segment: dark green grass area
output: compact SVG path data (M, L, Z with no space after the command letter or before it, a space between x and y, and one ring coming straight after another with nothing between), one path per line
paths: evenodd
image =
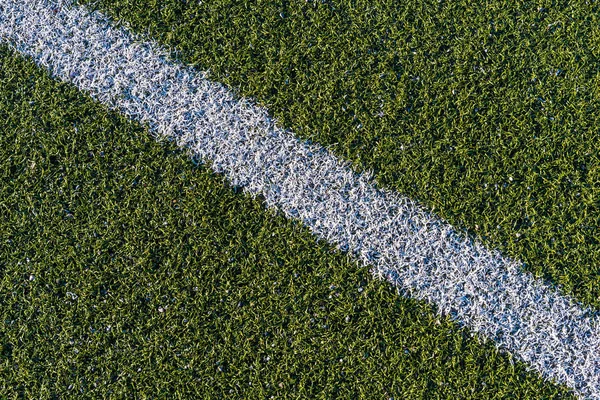
M271 398L500 398L569 398L567 390L547 383L489 344L481 344L446 319L438 319L429 306L397 296L389 284L371 279L369 272L315 239L298 224L265 210L260 202L242 194L168 143L156 143L145 129L96 104L69 85L56 83L32 64L1 47L0 51L0 398Z
M212 72L212 77L267 106L280 123L302 137L313 139L354 162L357 170L373 169L379 182L417 200L454 225L481 237L486 244L524 262L529 270L555 283L584 303L600 307L600 156L598 127L600 123L600 6L595 2L516 1L492 0L476 5L469 1L407 0L209 1L151 0L85 0L177 51L181 60Z

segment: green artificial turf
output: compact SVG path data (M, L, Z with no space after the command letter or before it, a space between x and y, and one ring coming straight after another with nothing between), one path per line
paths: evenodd
M379 183L407 194L454 225L480 237L488 245L524 262L528 270L563 287L585 304L600 307L600 133L600 67L600 8L597 2L516 1L492 0L479 4L466 0L377 0L240 1L236 0L188 1L174 0L84 0L174 50L182 61L211 71L211 77L268 107L273 116L299 136L315 140L353 162L357 170L373 170Z
M401 399L470 398L571 398L567 390L544 381L489 343L481 344L446 319L437 318L429 306L398 296L389 284L372 279L368 271L316 239L299 224L267 211L258 200L251 199L202 166L197 166L171 143L156 143L144 128L90 100L71 86L53 81L47 74L5 48L0 47L0 398L126 398L392 398Z

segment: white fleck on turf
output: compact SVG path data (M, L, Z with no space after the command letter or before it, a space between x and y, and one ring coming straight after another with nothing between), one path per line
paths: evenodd
M546 377L573 388L582 397L600 399L600 341L599 316L521 270L520 263L510 260L457 232L450 226L399 194L376 188L368 177L356 174L349 166L321 147L297 140L291 133L276 126L265 110L235 96L225 86L207 80L204 74L173 61L155 44L138 40L124 29L114 28L104 16L81 7L72 6L68 0L0 0L0 38L50 71L55 77L72 83L98 100L134 119L147 123L155 135L171 138L238 186L255 195L261 194L269 207L276 207L292 218L299 219L318 236L353 254L363 263L372 267L373 273L390 281L405 294L435 304L439 310L515 355Z

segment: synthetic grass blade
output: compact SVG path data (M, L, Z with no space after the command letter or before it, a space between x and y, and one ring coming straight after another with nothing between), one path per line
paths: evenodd
M320 147L298 141L292 134L277 127L264 110L237 98L223 86L206 80L202 74L173 62L155 44L137 42L123 29L114 29L102 15L77 7L68 7L69 2L0 0L0 37L63 80L71 82L97 99L135 119L147 123L156 135L170 138L217 171L225 174L234 185L241 186L250 193L263 196L268 206L277 208L290 217L299 219L318 236L352 253L364 264L372 266L374 274L387 279L408 295L434 303L439 310L510 351L547 377L574 388L581 396L600 399L600 335L598 317L543 283L520 271L519 264L483 247L480 243L460 235L449 225L422 210L411 201L394 193L377 189L367 177L357 175L345 164Z

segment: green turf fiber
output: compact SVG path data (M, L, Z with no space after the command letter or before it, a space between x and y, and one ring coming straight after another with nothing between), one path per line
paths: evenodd
M98 7L177 51L181 60L212 72L212 77L265 104L280 123L300 136L330 147L339 155L353 161L358 170L373 169L379 183L412 197L451 223L480 237L486 244L526 263L526 268L564 288L586 304L600 307L600 133L600 74L600 9L597 2L574 2L558 7L556 2L490 0L478 5L470 1L407 0L280 1L82 0Z
M43 71L4 48L0 52L0 398L212 398L427 398L569 398L567 391L546 382L488 344L482 345L447 320L437 318L427 305L399 297L388 284L371 279L369 272L315 239L302 226L265 210L261 203L244 195L202 166L196 166L170 143L157 144L143 128L91 101L71 86L54 82Z

